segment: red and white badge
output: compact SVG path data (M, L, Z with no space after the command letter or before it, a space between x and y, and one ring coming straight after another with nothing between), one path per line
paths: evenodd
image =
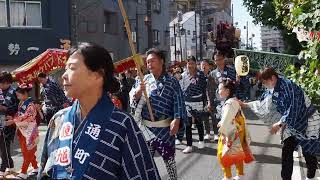
M67 123L63 123L61 130L60 128L59 136L59 140L62 140L60 141L71 139L72 137L73 126L71 122L65 122Z
M55 156L54 164L57 165L65 166L70 164L71 162L70 148L68 147L63 147L58 149L54 152Z

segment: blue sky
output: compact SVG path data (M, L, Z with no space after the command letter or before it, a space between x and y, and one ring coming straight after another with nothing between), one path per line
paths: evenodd
M255 25L252 21L253 21L253 19L249 14L247 11L246 7L241 4L243 4L242 0L232 0L234 11L234 23L237 22L239 22L238 23L237 27L241 29L241 36L242 42L246 43L246 31L244 28L245 25L246 27L246 21L248 21L249 26L248 33L250 38L251 36L251 34L255 34L255 37L253 39L254 47L257 47L259 50L261 46L260 31L260 26ZM250 45L250 40L249 43Z

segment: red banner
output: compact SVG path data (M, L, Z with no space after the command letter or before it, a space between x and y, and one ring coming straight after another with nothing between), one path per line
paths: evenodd
M127 70L132 68L136 68L136 65L134 60L133 57L131 57L118 61L114 63L115 71L117 73L122 73ZM142 61L143 59L142 65L145 65L145 57L142 57Z
M64 68L68 57L68 52L67 50L57 49L48 49L40 55L35 58L17 69L14 71L12 73L19 82L31 83L32 82L36 80L37 78L38 73L41 72L48 73L56 69L60 68Z
M49 73L50 72L56 69L63 68L64 68L68 57L68 52L67 50L57 49L48 49L40 55L35 58L12 72L18 82L31 83L37 79L37 76L39 72ZM117 73L121 73L128 69L135 68L136 66L135 62L132 56L128 58L124 59L114 63L115 71Z

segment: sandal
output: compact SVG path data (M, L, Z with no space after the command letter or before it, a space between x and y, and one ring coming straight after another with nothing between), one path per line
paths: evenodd
M15 177L15 179L26 180L28 176L26 174L20 173Z

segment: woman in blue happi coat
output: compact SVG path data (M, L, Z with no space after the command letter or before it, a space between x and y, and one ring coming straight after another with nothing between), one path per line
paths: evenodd
M266 68L261 73L260 78L263 84L267 89L260 101L252 102L245 104L242 103L242 106L246 106L255 111L267 124L271 125L270 133L275 134L279 131L281 132L281 139L283 144L282 151L282 165L281 176L283 180L291 180L293 169L293 152L299 144L302 148L302 152L306 161L307 171L307 176L306 180L314 179L317 167L317 160L316 156L320 156L320 140L319 136L320 128L320 117L319 113L311 102L307 95L303 91L303 90L292 81L280 76L271 68Z
M72 179L76 180L85 179L139 179L143 180L148 179L156 180L160 179L158 171L142 134L132 117L126 113L115 108L108 94L116 91L115 87L119 87L117 82L113 76L114 69L111 57L106 49L100 46L89 43L81 43L70 51L70 56L66 64L66 72L62 75L64 89L67 96L76 99L72 107L67 108L60 111L54 115L50 122L43 149L43 154L41 160L41 171L38 176L38 179Z

